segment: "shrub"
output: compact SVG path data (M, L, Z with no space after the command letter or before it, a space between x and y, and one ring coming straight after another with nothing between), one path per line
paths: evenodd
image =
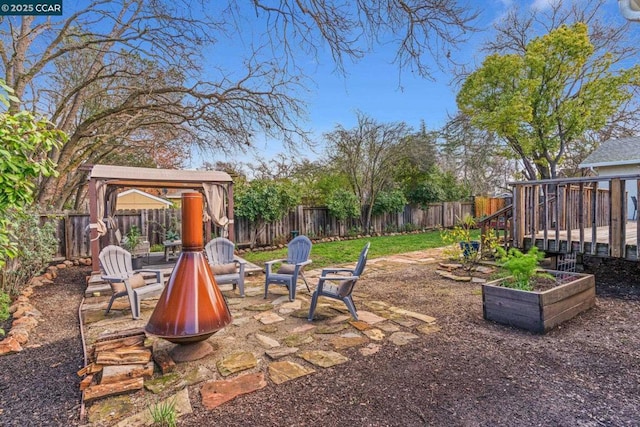
M393 190L379 193L375 200L372 212L376 215L388 213L397 213L402 211L407 203L407 199L405 197L403 192L399 190Z
M350 218L356 218L360 216L360 209L358 200L354 193L341 188L338 188L332 192L327 201L327 207L331 215L340 221L343 221Z
M458 221L458 223L453 229L443 230L441 234L442 241L448 246L443 250L443 254L452 260L461 262L469 268L480 260L481 252L477 243L473 239L471 233L476 226L476 222L471 215L466 215L463 219Z
M30 213L11 212L10 217L10 234L15 241L19 243L16 257L8 260L0 275L0 292L17 295L21 290L25 286L49 264L57 248L57 241L55 235L55 224L51 221L47 221L41 226L38 214Z
M9 318L9 306L11 302L11 299L8 293L0 292L0 322L3 322ZM4 329L0 328L0 336L4 336L5 332Z

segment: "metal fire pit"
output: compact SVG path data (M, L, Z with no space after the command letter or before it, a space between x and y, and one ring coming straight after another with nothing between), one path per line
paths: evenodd
M203 342L216 332L226 326L233 320L225 300L215 281L213 274L204 255L203 234L202 230L203 196L199 193L183 193L182 198L182 252L179 257L166 286L145 328L146 332L160 337L178 345L172 352L175 362L193 360L203 357L213 351L210 345Z

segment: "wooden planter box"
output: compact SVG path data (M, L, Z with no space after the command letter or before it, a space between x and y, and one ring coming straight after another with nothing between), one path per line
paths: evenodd
M595 280L594 275L553 271L546 272L563 278L563 283L556 287L542 292L519 290L498 286L503 279L487 283L482 285L484 319L536 332L543 333L587 310L595 305ZM567 277L574 276L575 280Z

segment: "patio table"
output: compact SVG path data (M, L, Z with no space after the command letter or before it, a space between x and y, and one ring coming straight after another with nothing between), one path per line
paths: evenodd
M164 249L164 257L166 262L167 262L173 259L176 259L181 251L182 241L180 240L175 240L173 241L163 241Z

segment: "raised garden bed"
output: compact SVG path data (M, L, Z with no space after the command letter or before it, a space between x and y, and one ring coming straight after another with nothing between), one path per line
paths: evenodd
M543 333L587 310L595 305L595 279L593 275L587 274L553 271L545 271L555 276L558 286L542 291L526 291L499 286L501 282L508 279L504 278L482 285L483 305L483 314L485 319L539 333Z

